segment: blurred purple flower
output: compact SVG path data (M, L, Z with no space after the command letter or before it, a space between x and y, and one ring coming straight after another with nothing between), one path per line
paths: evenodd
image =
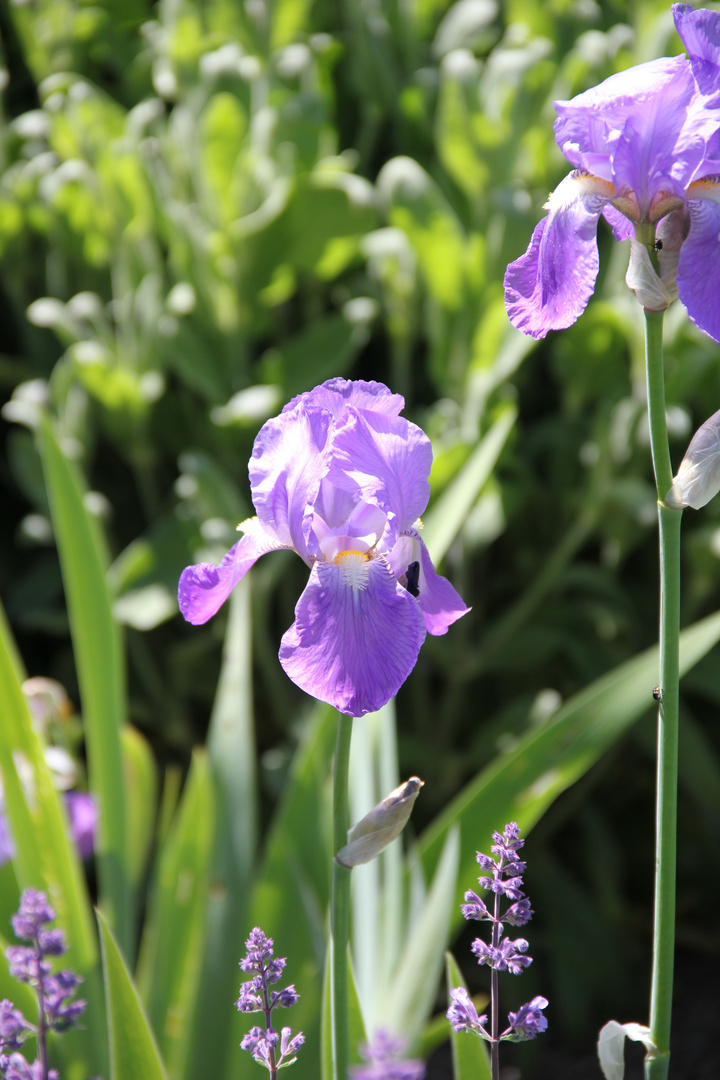
M394 695L412 670L427 632L440 635L468 610L451 584L437 574L418 530L418 519L429 501L428 477L432 459L430 441L418 427L398 415L405 402L380 383L337 378L293 399L278 417L266 422L256 438L249 467L250 485L257 517L242 523L243 537L216 567L205 563L186 568L179 581L179 608L187 621L201 625L216 613L235 586L260 556L281 548L293 550L311 567L310 579L295 608L295 622L282 638L279 659L287 675L307 693L355 717L378 709Z
M69 971L61 971L51 975L52 966L47 957L61 955L66 949L64 934L60 929L48 929L46 924L56 919L56 912L49 903L45 894L39 890L27 889L22 892L18 912L10 919L17 938L30 942L27 946L10 946L5 950L11 976L34 987L38 996L39 1006L44 1012L46 1026L61 1032L74 1023L87 1006L84 1000L69 1001L82 979Z
M64 797L70 826L71 834L81 859L86 860L92 857L94 853L94 845L99 817L99 810L95 799L91 794L76 790L65 792Z
M94 843L99 814L95 798L87 793L76 790L63 792L63 797L69 822L70 834L81 859L86 860L92 857L94 850ZM16 851L4 809L0 807L0 866L14 858Z
M4 998L0 1003L0 1055L7 1050L18 1050L25 1037L31 1029L21 1012L15 1008L14 1003Z
M360 1046L359 1051L366 1064L351 1066L349 1072L350 1080L423 1080L426 1071L424 1063L419 1060L404 1060L400 1057L406 1048L406 1040L390 1035L383 1031L378 1031L370 1044Z
M45 1076L41 1061L37 1060L31 1064L19 1053L15 1052L7 1057L0 1056L0 1071L5 1080L45 1080ZM59 1080L59 1075L56 1069L48 1069L47 1074L47 1080Z
M634 224L657 225L659 276L680 298L692 320L715 340L720 340L720 166L720 13L694 10L688 5L675 4L672 9L678 32L691 55L659 59L622 71L569 101L556 101L556 143L574 167L545 204L549 215L537 225L526 253L508 266L505 281L506 308L513 326L538 339L551 330L571 326L583 311L593 291L598 270L596 227L601 214L608 220L618 241L634 236Z

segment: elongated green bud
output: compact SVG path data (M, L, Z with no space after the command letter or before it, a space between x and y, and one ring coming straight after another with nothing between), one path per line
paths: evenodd
M336 853L335 858L340 865L349 869L355 866L369 862L383 851L402 831L408 820L417 795L424 782L416 777L412 777L394 790L348 831L347 837L348 843Z

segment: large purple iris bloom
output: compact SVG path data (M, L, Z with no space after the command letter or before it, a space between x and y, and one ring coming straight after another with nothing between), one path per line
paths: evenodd
M217 567L206 563L186 568L179 582L179 607L187 621L200 625L214 615L238 582L261 555L280 548L293 549L311 568L309 581L295 608L295 622L283 637L278 658L289 677L306 692L355 717L378 709L395 694L414 666L427 631L438 636L468 610L450 582L436 574L416 522L428 503L431 443L418 427L398 415L405 402L380 383L334 379L292 400L279 416L267 422L256 437L249 468L252 497L258 515L240 525L244 535Z
M537 226L525 255L509 265L505 279L506 307L512 324L535 339L572 324L583 311L593 291L598 270L596 227L601 213L610 222L617 240L632 237L635 225L657 226L658 247L675 248L677 293L695 324L720 341L720 41L720 14L677 3L672 8L677 29L688 51L688 57L662 58L624 71L570 100L554 102L558 117L554 126L557 143L574 168L548 199L548 216Z

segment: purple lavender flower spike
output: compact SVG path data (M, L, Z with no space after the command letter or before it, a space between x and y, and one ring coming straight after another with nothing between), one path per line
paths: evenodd
M450 583L438 575L418 531L418 518L427 505L432 454L429 440L420 429L398 415L405 403L380 383L334 379L293 399L279 415L265 424L256 438L249 467L250 485L257 517L242 524L243 537L216 567L206 563L186 568L179 582L179 606L185 618L196 625L208 620L228 597L233 588L261 555L280 548L293 549L311 569L309 581L295 608L295 622L282 638L279 661L290 678L308 693L355 717L378 709L396 693L413 668L426 633L441 634L468 610Z
M245 943L246 955L240 962L240 968L254 977L241 985L237 1007L240 1012L263 1012L266 1027L253 1026L240 1043L241 1048L251 1053L253 1059L269 1071L271 1078L275 1078L279 1069L293 1063L296 1059L297 1052L304 1041L304 1036L301 1032L294 1036L290 1027L283 1027L279 1034L273 1027L271 1021L272 1010L277 1007L290 1007L298 1002L299 996L292 985L278 992L268 990L269 986L279 980L286 965L286 959L273 957L273 940L267 937L260 928L254 928Z
M635 225L657 225L677 238L674 251L659 256L661 277L669 266L671 280L676 276L677 294L694 322L716 340L720 340L720 312L715 301L720 285L720 14L673 4L675 23L690 56L655 60L621 72L571 100L556 102L555 136L559 147L574 169L559 185L546 204L548 216L537 226L526 253L508 266L505 278L506 309L514 326L537 339L572 324L580 316L593 292L598 269L596 226L601 213L608 219L618 240L632 237Z
M360 1046L359 1051L366 1064L351 1066L349 1072L350 1080L424 1080L425 1068L423 1061L405 1059L401 1056L406 1048L406 1041L379 1030L370 1044Z
M499 1074L499 1044L503 1041L526 1041L547 1029L547 1021L541 1011L549 1005L546 999L538 996L514 1013L509 1013L509 1027L499 1034L498 1013L498 972L505 971L518 975L533 961L527 954L528 942L522 938L511 940L504 937L505 925L521 927L531 920L533 912L521 889L526 864L517 855L524 844L517 823L509 822L501 833L493 832L491 849L494 859L477 851L477 861L484 874L477 880L494 895L492 911L471 889L467 892L461 909L465 918L491 922L492 927L490 944L477 937L471 947L480 964L491 967L491 1021L488 1027L486 1015L479 1016L467 992L463 987L450 990L451 1003L446 1014L454 1032L472 1032L490 1044L491 1071L494 1077ZM502 896L514 901L503 912L500 905Z

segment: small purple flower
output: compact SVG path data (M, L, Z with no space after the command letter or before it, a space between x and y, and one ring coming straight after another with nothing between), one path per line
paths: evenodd
M541 996L536 996L532 1001L520 1007L516 1014L511 1011L508 1015L509 1025L518 1041L532 1039L547 1029L548 1023L542 1012L548 1005L548 1000ZM503 1037L508 1038L507 1031Z
M45 1080L42 1064L39 1059L30 1064L20 1053L13 1053L4 1060L0 1059L0 1066L4 1080ZM47 1074L47 1080L59 1080L59 1075L56 1069L48 1069Z
M359 1051L366 1064L350 1067L349 1072L351 1080L424 1080L425 1068L423 1061L402 1059L401 1055L406 1050L406 1041L379 1030L370 1044L360 1046Z
M44 924L54 921L57 916L55 911L49 903L44 893L33 889L27 889L22 892L18 912L10 918L15 935L22 940L36 941Z
M299 996L292 984L279 992L269 990L269 986L279 980L286 965L286 959L273 957L273 939L266 937L261 928L253 928L246 942L246 955L240 962L240 968L254 977L241 985L237 1007L240 1012L263 1012L265 1019L265 1029L255 1025L243 1038L240 1044L241 1048L251 1053L255 1061L267 1068L273 1077L278 1069L294 1062L299 1048L304 1043L304 1036L301 1032L294 1036L290 1027L284 1027L279 1034L272 1026L271 1019L272 1010L277 1007L290 1007L298 1001Z
M682 56L655 60L623 71L569 101L556 101L555 136L561 151L575 168L549 197L547 217L537 225L526 253L508 266L505 278L506 307L512 324L525 333L540 339L549 331L570 326L582 313L594 289L598 268L596 229L600 215L608 220L618 241L633 237L635 225L657 226L656 232L660 278L673 286L667 300L678 294L691 319L715 340L720 340L720 307L716 302L720 283L720 13L694 10L688 5L673 4L675 25L689 52L689 60Z
M486 1028L488 1018L486 1014L478 1016L477 1011L467 991L464 987L449 990L452 1002L446 1013L452 1028L455 1032L472 1031L486 1039L490 1038Z
M25 1037L31 1029L21 1012L17 1010L11 1001L5 999L0 1002L0 1053L10 1050L18 1050Z
M428 477L432 459L431 442L418 427L399 416L405 402L380 383L337 378L293 399L279 416L265 423L255 441L249 468L251 495L258 515L240 525L244 535L217 567L204 563L186 568L179 581L179 608L187 621L201 625L216 613L235 586L260 556L277 549L293 549L310 567L310 579L295 608L295 622L282 639L279 657L286 674L304 691L355 717L379 709L396 693L411 671L427 632L439 636L468 610L451 584L437 574L418 530L418 520L429 499Z
M497 946L490 945L478 938L473 942L471 949L478 959L479 964L485 964L498 971L508 971L512 974L519 974L532 963L532 958L521 955L528 949L529 944L525 939L519 938L513 941L505 938L501 940Z

